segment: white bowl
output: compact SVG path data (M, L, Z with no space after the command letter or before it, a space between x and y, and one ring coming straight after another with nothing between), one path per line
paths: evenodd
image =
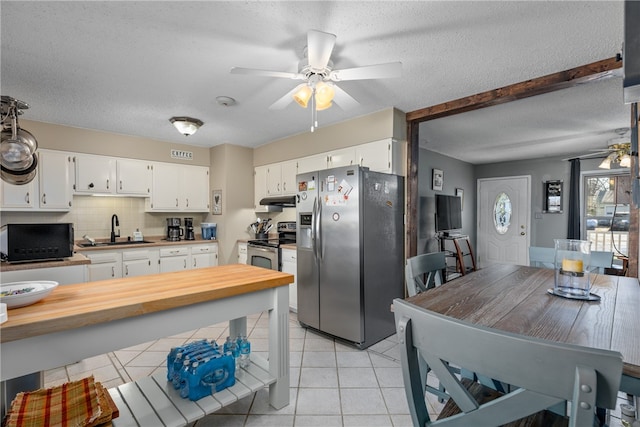
M46 297L58 286L58 282L52 281L23 281L21 282L15 282L0 284L0 301L6 304L8 309L31 305Z

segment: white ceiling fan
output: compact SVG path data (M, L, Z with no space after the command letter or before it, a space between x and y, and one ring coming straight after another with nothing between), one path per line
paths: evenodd
M336 35L316 30L309 30L307 34L307 45L305 49L305 58L299 62L298 73L236 67L231 68L231 74L243 74L299 80L304 81L272 104L269 109L282 109L294 100L305 109L310 101L312 108L312 133L317 124L317 111L329 108L334 102L344 109L349 109L359 105L357 101L334 83L342 81L400 77L402 69L402 62L395 62L337 70L333 70L333 63L330 58L336 41Z
M607 141L607 148L601 149L592 149L593 153L586 154L576 157L581 159L592 158L605 158L598 167L605 169L610 169L612 164L619 164L620 167L630 167L631 161L631 157L630 128L620 128L615 130L618 136Z

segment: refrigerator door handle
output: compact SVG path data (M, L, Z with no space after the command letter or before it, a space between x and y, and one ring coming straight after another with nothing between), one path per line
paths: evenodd
M316 224L317 224L316 235L317 256L318 260L323 258L323 249L322 228L322 224L321 220L322 214L322 202L318 199L316 215L317 215Z
M312 212L311 231L312 250L314 255L316 262L318 257L317 248L317 229L316 225L317 217L317 202L318 200L316 196L314 199Z

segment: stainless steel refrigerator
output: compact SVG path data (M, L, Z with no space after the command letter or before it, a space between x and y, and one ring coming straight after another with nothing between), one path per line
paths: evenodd
M404 294L403 271L404 250L403 227L404 186L402 176L373 172L355 165L297 175L298 192L297 211L297 272L298 318L301 324L350 342L360 348L365 348L393 334L395 327L391 305L394 298L402 298Z

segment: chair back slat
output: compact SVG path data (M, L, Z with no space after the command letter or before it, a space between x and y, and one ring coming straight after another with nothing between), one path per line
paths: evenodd
M578 400L572 404L570 425L586 425L585 419L593 419L593 407L615 408L622 370L622 355L618 352L584 347L537 339L468 323L423 309L397 298L394 302L394 312L401 349L401 358L407 396L412 415L415 425L501 425L535 413L559 402ZM461 409L469 412L434 422L419 408L424 402L423 390L411 390L411 378L418 373L417 354L424 358L438 378ZM476 409L463 394L459 379L447 368L448 364L459 366L514 386L513 391ZM593 392L580 394L590 388ZM584 410L585 404L591 410Z
M446 267L446 256L445 252L435 252L420 255L407 259L405 275L407 294L411 296L442 284L442 272Z

